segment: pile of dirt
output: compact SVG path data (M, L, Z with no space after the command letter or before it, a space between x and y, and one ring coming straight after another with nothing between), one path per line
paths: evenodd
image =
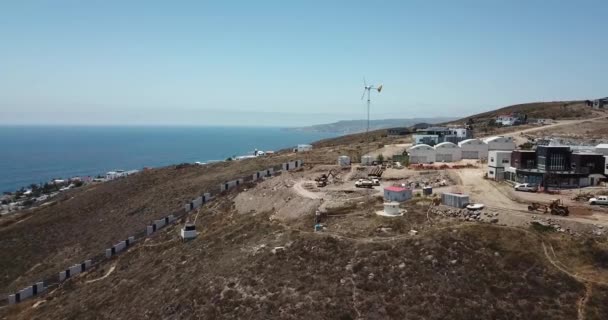
M321 203L321 199L313 199L304 197L298 194L293 188L299 180L292 173L285 173L280 176L266 180L260 183L254 188L242 192L237 195L234 201L236 210L242 214L254 214L262 212L270 212L273 219L288 220L297 219L307 215L312 215Z

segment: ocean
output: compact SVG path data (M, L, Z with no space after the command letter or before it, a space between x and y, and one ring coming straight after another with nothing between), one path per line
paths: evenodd
M165 166L178 163L215 160L223 160L229 157L248 154L255 150L276 150L335 136L339 134L284 131L279 128L257 127L122 127L106 126L90 127L60 126L0 126L0 192L16 190L34 183L43 183L55 178L67 178L75 176L93 176L117 169L129 170Z

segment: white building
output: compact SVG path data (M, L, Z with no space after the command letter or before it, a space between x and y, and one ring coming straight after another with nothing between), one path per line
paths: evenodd
M312 145L308 144L298 144L296 150L298 152L302 152L311 151L313 147Z
M467 129L465 128L449 128L451 132L452 135L456 135L457 138L463 139L467 137Z
M349 166L351 165L351 161L350 157L343 155L338 157L338 165L341 166Z
M451 142L442 142L434 147L436 152L436 162L452 162L461 160L462 157L461 150L457 145Z
M439 141L439 137L438 135L424 134L414 134L413 137L415 146L416 145L423 144L434 145L438 143Z
M495 119L496 123L499 123L504 126L510 126L514 125L517 118L511 115L500 115Z
M361 164L364 165L372 165L374 160L375 159L371 156L369 155L365 155L361 157Z
M380 215L392 217L399 216L403 215L403 214L402 210L400 210L398 202L385 202L384 205L384 211L383 211L379 213Z
M487 159L488 155L488 145L481 140L477 139L468 139L462 141L458 144L461 150L461 159Z
M409 158L409 162L413 164L420 163L430 163L436 161L436 150L432 147L428 145L424 144L420 144L409 148L408 151Z
M497 150L510 151L515 150L516 146L514 141L512 137L496 136L495 137L491 137L484 139L484 141L488 146L488 151Z
M504 180L504 173L505 169L511 167L511 155L512 151L490 150L488 154L489 154L488 163L488 178L495 180Z
M608 155L608 144L598 144L594 149L595 153L603 154L604 155Z

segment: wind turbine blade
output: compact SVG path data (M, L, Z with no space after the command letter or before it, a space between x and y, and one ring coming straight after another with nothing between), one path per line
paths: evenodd
M366 88L367 86L366 80L365 76L363 77L364 85Z
M361 97L361 100L363 100L365 96L366 90L368 89L364 89L363 93Z

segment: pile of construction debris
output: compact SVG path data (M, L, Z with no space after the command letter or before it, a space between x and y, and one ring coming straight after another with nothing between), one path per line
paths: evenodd
M575 236L579 234L569 228L565 228L560 225L558 220L550 218L535 215L531 218L534 220L530 224L535 224L540 225L540 226L549 228L557 232L567 233L573 236Z
M483 210L474 210L451 208L439 206L431 208L431 213L442 216L456 218L466 221L488 222L491 223L498 223L499 219L497 218L500 213Z
M433 187L439 187L453 185L454 183L453 181L447 173L441 172L437 174L427 175L419 175L410 177L401 183L406 187L410 188Z

